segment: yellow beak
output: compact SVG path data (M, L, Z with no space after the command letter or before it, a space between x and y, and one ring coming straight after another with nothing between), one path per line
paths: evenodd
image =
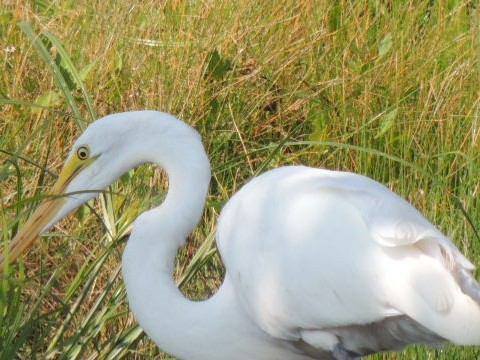
M36 210L16 235L9 245L0 256L0 273L2 273L7 265L14 262L24 251L28 249L39 236L41 232L45 227L55 216L66 202L65 195L65 191L68 186L76 175L93 162L97 158L90 158L85 160L81 160L74 156L64 167L61 172L57 181L53 186L48 197Z

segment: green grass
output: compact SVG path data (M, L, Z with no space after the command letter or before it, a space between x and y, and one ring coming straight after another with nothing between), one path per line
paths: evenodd
M457 244L474 263L480 264L480 240L476 234L480 212L479 189L480 10L477 1L337 1L235 2L167 1L161 7L158 1L126 2L40 1L3 3L0 13L0 239L6 244L39 201L59 170L71 144L92 119L113 112L147 108L164 110L179 116L199 129L212 162L213 179L203 221L179 255L176 275L188 297L202 298L214 292L220 281L223 266L210 245L218 213L231 195L252 176L273 167L288 164L304 164L358 172L379 180L409 200ZM120 256L131 223L138 213L159 203L165 194L164 176L155 168L144 166L126 175L101 198L60 223L54 232L40 239L29 254L0 278L0 359L168 359L140 331L129 312L119 271ZM370 359L479 359L480 349L451 346L439 351L413 346L402 353L377 355Z

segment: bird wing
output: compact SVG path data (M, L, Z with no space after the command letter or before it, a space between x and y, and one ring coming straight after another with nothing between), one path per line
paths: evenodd
M366 177L354 174L302 167L285 167L270 171L254 179L233 196L222 212L217 233L218 248L241 303L254 322L271 336L294 341L302 339L319 348L333 348L338 341L338 333L327 330L370 324L379 324L387 318L412 318L423 322L422 311L432 316L439 313L453 313L452 306L460 304L458 294L463 282L465 288L459 292L479 294L478 285L469 272L474 267L446 237L407 202L382 185ZM464 300L470 305L470 296ZM427 328L434 326L421 324Z

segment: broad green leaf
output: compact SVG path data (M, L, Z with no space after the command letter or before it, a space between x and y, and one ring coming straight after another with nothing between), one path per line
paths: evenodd
M378 55L380 58L387 54L391 49L393 44L393 38L392 33L387 33L385 37L381 40L378 51Z
M395 123L396 118L398 113L398 108L395 108L384 115L380 120L380 128L375 138L379 138L386 134L391 128Z
M41 95L34 101L36 105L40 106L38 107L32 107L32 112L35 113L41 112L43 109L53 107L61 104L62 100L62 98L58 92L58 91L51 90Z
M207 64L206 75L215 79L219 80L225 77L227 73L230 69L232 65L229 59L223 58L216 49L208 54L207 60Z

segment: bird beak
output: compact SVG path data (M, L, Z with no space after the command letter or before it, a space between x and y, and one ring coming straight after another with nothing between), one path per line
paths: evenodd
M52 221L66 202L65 191L68 186L78 173L79 173L94 161L96 157L91 158L83 161L74 156L70 161L68 161L62 170L57 181L53 186L50 193L41 205L35 211L16 235L9 245L0 256L0 273L2 273L8 264L12 263L26 250L27 250L40 235L53 225Z

